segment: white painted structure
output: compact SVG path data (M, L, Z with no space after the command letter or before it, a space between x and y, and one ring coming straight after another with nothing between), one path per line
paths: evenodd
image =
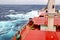
M54 20L55 8L55 0L48 0L48 26L47 31L56 31L54 27Z

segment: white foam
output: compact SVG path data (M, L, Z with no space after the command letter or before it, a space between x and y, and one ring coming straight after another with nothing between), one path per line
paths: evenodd
M20 18L18 19L24 18L26 20L30 19L28 18L38 17L39 15L38 10L34 10L30 12L28 12L25 14L20 14L12 15L14 14L8 15L6 15L6 17L10 17L12 19Z
M7 30L11 30L16 24L13 24L13 22L15 23L18 22L19 24L22 19L20 18L23 18L23 20L28 20L29 18L38 17L39 15L38 16L38 11L34 10L36 11L27 12L26 14L20 14L12 15L14 14L6 15L6 17L10 17L11 19L18 18L17 20L9 21L1 21L0 24L0 32L7 31ZM11 26L12 26L12 27L11 28Z

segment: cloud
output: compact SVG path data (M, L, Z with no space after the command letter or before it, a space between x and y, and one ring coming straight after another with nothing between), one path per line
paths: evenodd
M48 0L0 0L0 4L47 4ZM55 0L56 4L60 4L60 0L56 0L56 2Z
M55 0L55 4L60 5L60 0Z
M46 4L47 2L47 0L0 0L0 4Z

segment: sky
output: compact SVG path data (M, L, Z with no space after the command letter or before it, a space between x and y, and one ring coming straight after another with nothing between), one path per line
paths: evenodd
M48 0L0 0L0 4L38 4L43 5L47 4ZM56 4L59 5L60 5L60 0L55 0Z

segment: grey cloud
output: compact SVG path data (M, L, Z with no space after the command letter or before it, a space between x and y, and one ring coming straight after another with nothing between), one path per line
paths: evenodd
M0 4L47 4L47 1L49 0L0 0ZM60 4L60 0L56 0L56 2L55 0L56 4Z
M46 4L47 2L47 0L0 0L0 4Z

